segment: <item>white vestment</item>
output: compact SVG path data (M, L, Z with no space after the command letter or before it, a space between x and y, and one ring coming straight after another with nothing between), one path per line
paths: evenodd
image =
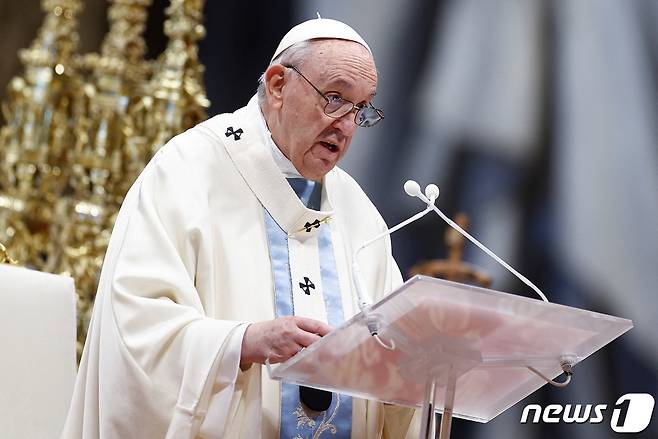
M254 97L247 106L233 113L218 115L178 136L158 151L129 191L118 216L104 262L92 318L63 438L277 438L279 425L279 383L269 378L264 367L254 365L243 373L239 367L242 338L248 323L275 318L273 277L264 220L265 210L288 235L291 254L290 269L293 274L316 270L317 227L307 227L319 219L322 227L330 227L344 317L349 318L357 312L350 267L354 249L387 228L379 213L353 179L337 167L324 177L321 212L306 208L285 179L267 148L259 124L260 110ZM414 411L353 398L351 438L403 438L407 432ZM364 283L371 294L381 296L403 282L391 254L390 240L385 239L367 248L359 256ZM295 313L327 321L320 303L296 304Z

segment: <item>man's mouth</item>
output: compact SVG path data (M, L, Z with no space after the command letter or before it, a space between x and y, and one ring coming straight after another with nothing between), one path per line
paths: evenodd
M319 142L326 148L332 152L334 152L338 151L338 146L335 144L330 142L324 141Z

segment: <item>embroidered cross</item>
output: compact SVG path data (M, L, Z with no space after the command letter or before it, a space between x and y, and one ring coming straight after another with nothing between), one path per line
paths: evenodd
M319 228L320 226L320 222L317 218L313 223L306 222L304 226L306 232L310 232L312 228L312 227Z
M232 135L234 136L234 140L240 140L242 133L243 135L243 130L239 127L235 132L232 126L229 126L226 131L225 136L228 137Z
M300 288L303 290L306 295L310 295L310 289L315 289L315 286L308 277L304 277L304 283L300 282L299 283Z

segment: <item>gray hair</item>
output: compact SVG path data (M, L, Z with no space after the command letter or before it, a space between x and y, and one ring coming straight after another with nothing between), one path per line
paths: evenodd
M305 62L311 52L311 43L309 40L296 43L284 50L278 57L271 61L268 67L277 64L300 66ZM263 104L266 100L265 81L265 71L260 76L258 82L257 95L259 104Z

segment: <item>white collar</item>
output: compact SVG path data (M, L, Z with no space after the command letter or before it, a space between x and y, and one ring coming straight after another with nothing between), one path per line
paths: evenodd
M259 104L258 106L259 110L258 112L259 126L265 142L269 148L273 158L280 171L283 173L286 178L304 178L297 170L293 164L283 153L275 143L272 138L271 133L267 126L266 122Z

